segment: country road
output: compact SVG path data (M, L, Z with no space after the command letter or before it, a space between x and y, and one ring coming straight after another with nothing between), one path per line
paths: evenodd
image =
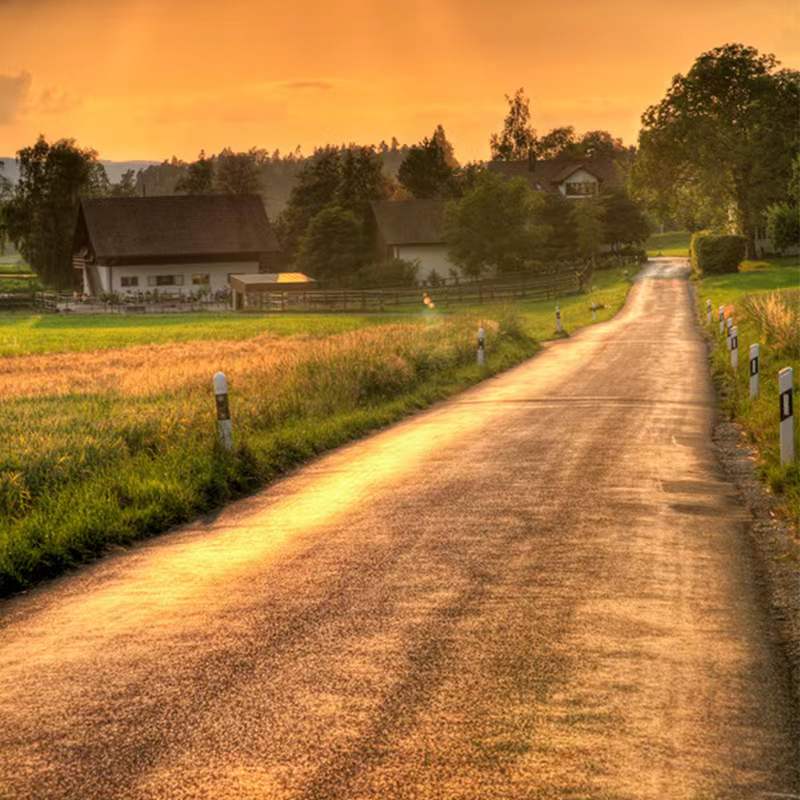
M276 484L205 519L0 604L0 799L280 799L407 800L746 800L800 796L798 739L784 660L775 643L747 534L747 515L717 468L710 443L715 403L682 262L664 259L647 268L620 315L545 349L538 357L383 432L324 456Z

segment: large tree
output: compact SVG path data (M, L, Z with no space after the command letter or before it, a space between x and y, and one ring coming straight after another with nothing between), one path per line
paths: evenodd
M623 244L640 244L646 240L650 232L650 226L644 214L637 203L635 203L625 191L618 189L602 196L601 201L603 212L603 239L605 243L613 246Z
M776 57L741 44L727 44L700 55L686 75L677 74L662 101L644 112L634 179L636 189L658 211L675 210L680 202L696 196L699 216L708 214L709 206L721 205L717 218L732 216L736 229L748 239L748 252L753 254L755 230L766 208L785 191L792 158L799 144L797 110L800 105L800 73L780 68Z
M456 175L457 162L453 158L453 150L446 138L442 126L438 126L431 138L425 138L418 144L411 147L406 157L400 166L397 177L400 183L416 198L442 198L451 197L457 192Z
M301 240L297 260L298 266L314 278L335 285L349 285L355 281L359 269L363 266L366 256L362 224L354 212L331 204L314 216Z
M216 156L216 166L214 178L214 187L219 193L240 195L258 193L261 188L259 173L263 153L255 149L245 152L233 152L230 148L226 148Z
M496 273L524 271L538 256L538 250L549 234L549 229L538 222L538 214L545 201L521 178L508 180L491 172L484 172L478 179L474 188L458 201L451 201L446 208L445 221L446 238L451 259L469 275L477 276L485 272Z
M72 258L72 242L80 197L106 193L108 180L94 150L79 148L73 140L63 139L50 144L41 136L33 146L20 150L17 156L20 170L20 178L12 197L6 206L5 217L9 238L45 284L61 288L70 288L73 280Z
M572 212L572 216L575 226L577 247L580 254L594 265L596 255L605 238L604 209L599 199L587 198L576 201Z
M189 164L186 172L178 181L175 187L175 192L196 195L211 194L215 192L214 175L214 158L205 156L205 151L201 150L196 161Z
M500 133L490 135L490 146L492 158L496 160L509 161L525 159L535 153L537 140L535 131L530 123L530 100L525 96L523 88L519 88L513 96L505 95L509 107L504 121L503 128Z

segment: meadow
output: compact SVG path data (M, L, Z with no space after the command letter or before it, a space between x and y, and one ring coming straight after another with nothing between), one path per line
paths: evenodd
M648 239L645 246L648 256L679 256L688 257L691 234L687 231L672 231L663 233L654 233Z
M390 315L174 315L144 318L4 315L0 321L0 398L0 594L7 594L102 553L106 548L156 533L253 490L314 455L384 425L531 356L538 348L537 340L555 336L554 301L485 306L448 313L431 312ZM623 303L630 285L622 270L598 272L592 292L560 300L567 331L592 322L591 303L602 304L597 321L613 316ZM236 440L232 454L217 447L210 378L220 368L229 378ZM479 323L487 329L487 365L481 369L475 363L475 339Z
M793 367L796 387L800 381L800 267L796 258L777 258L768 260L744 262L738 273L709 276L699 280L697 295L698 311L705 321L705 299L712 301L713 319L708 329L715 344L712 354L712 368L724 411L741 425L759 452L758 470L772 491L783 499L789 518L800 520L800 463L781 466L778 433L778 371L784 367ZM738 329L739 343L738 370L733 372L725 337L719 334L717 312L719 305L726 305L726 315L732 315ZM749 396L749 345L760 343L760 395L752 401ZM800 425L795 424L796 452L800 454Z

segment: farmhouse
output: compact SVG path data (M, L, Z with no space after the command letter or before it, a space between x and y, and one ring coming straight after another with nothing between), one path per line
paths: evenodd
M492 161L487 165L490 170L505 177L511 178L522 177L534 190L561 194L565 197L572 199L596 196L607 190L620 187L622 180L617 167L612 159L604 158L575 159L560 157L546 160L529 159L514 161Z
M165 294L209 294L228 289L230 276L243 273L276 272L280 270L280 251L277 239L269 223L260 197L255 195L205 195L86 199L81 201L73 244L73 265L84 292L89 295L154 293Z
M396 258L418 263L417 280L428 281L434 274L440 278L447 278L458 269L449 259L443 231L444 201L431 199L411 199L407 200L374 202L372 208L376 225L378 247L382 258Z

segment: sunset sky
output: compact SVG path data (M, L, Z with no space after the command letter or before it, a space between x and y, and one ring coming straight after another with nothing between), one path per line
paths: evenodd
M661 98L673 74L686 71L698 53L725 42L741 41L775 53L786 66L800 67L800 4L795 0L673 0L669 2L492 0L310 0L301 3L235 0L0 0L0 155L10 155L43 133L49 138L72 137L110 159L194 158L201 148L214 153L223 147L310 150L318 143L351 141L373 143L396 136L401 142L414 143L442 122L461 160L488 157L488 135L500 127L505 108L504 95L523 85L531 100L537 130L570 123L580 130L605 128L633 144L643 108Z

